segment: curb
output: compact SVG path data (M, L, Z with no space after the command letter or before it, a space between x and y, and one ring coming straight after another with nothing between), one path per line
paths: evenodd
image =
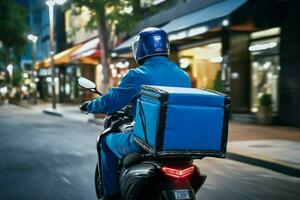
M21 104L14 102L9 102L9 104L17 106L23 108L29 109L30 107L30 106L22 104Z
M46 114L59 117L63 117L62 113L56 111L48 110L45 110L41 111L45 114Z
M260 159L253 157L239 154L230 152L229 153L228 151L227 156L228 159L236 161L253 165L261 167L275 171L281 173L299 178L300 178L300 169L295 167L285 165L281 163L268 161L266 160Z

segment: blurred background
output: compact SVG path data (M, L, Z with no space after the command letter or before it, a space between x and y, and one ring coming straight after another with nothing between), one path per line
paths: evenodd
M170 59L177 64L191 76L193 87L213 89L230 95L232 101L227 160L206 159L199 161L200 169L209 176L206 184L197 195L201 199L295 199L299 196L300 176L300 58L300 1L296 0L88 0L12 0L0 2L0 185L0 199L51 199L96 199L93 189L93 170L96 159L95 139L103 123L103 115L83 116L78 110L78 105L82 102L96 97L91 93L80 90L76 83L78 77L83 76L95 82L99 88L104 92L117 85L129 69L137 67L131 52L131 42L135 34L146 27L153 26L160 27L168 33L171 45Z

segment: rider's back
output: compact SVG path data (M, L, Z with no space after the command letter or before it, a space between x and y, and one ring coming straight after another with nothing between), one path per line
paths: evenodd
M131 85L136 88L134 98L132 100L133 105L135 110L136 105L140 90L140 86L143 85L167 86L176 87L191 87L191 81L187 73L182 70L175 64L169 61L167 57L160 56L156 56L149 59L142 65L135 69L130 70L129 76L127 78L132 80L127 80L126 83L130 82L135 85Z
M137 68L137 72L141 73L143 81L145 85L170 86L179 87L191 87L191 82L189 76L175 64L171 62L165 57L152 57L146 62L141 67Z

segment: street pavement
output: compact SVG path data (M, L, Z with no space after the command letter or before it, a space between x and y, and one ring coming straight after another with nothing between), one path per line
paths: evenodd
M52 199L70 199L74 200L89 199L96 199L94 189L94 180L93 175L96 162L96 151L95 146L97 134L102 128L85 121L69 118L53 116L43 114L38 110L18 107L10 105L0 106L0 200L17 199L41 199L45 200ZM229 160L213 159L196 160L195 162L200 168L202 173L208 175L207 180L203 187L197 194L197 199L202 200L228 200L241 199L245 200L249 199L262 200L270 199L275 200L289 200L298 199L300 195L300 179L290 176L278 173L262 168Z

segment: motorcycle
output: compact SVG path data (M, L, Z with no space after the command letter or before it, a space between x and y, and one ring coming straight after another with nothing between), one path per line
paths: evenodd
M146 152L136 152L128 155L123 159L119 161L119 185L122 200L194 200L196 199L195 195L204 183L206 179L206 176L201 174L199 168L193 164L193 159L189 157L170 157L158 158ZM101 161L100 144L102 138L108 134L121 132L126 133L133 132L134 120L131 114L131 106L127 106L121 110L106 116L104 120L104 130L99 135L97 139L97 143L98 161L95 170L95 189L98 200L104 196L103 189L102 178L100 165ZM96 84L89 80L81 77L78 80L78 85L85 89L93 92L101 96L102 94L96 89Z

